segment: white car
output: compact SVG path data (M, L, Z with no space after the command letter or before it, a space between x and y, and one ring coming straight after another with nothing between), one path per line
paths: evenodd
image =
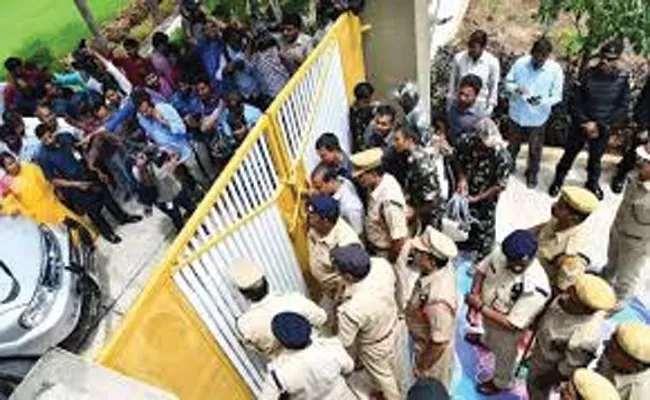
M20 361L28 360L32 362L52 347L64 343L66 348L74 350L86 336L99 307L99 289L92 274L94 267L94 254L92 240L79 229L62 225L58 226L43 225L22 217L0 217L0 381L19 381L24 374Z

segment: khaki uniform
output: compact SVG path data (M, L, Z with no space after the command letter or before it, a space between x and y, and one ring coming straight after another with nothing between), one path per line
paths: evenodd
M306 348L301 350L282 350L268 365L268 373L264 381L259 399L266 400L277 400L283 392L289 394L291 399L308 400L357 400L356 396L348 386L343 375L351 373L354 368L354 363L337 338L314 338L312 343Z
M339 218L329 234L323 237L319 236L312 228L308 235L309 241L310 269L311 273L318 282L325 293L332 297L336 295L343 284L341 276L331 263L330 258L330 251L337 246L343 246L355 243L360 243L360 239L350 225L343 219Z
M548 275L551 286L564 290L573 284L577 276L584 271L568 271L560 270L557 263L562 256L585 254L588 238L588 233L585 228L585 224L580 224L564 231L556 231L557 220L553 218L541 226L541 228L538 239L539 244L538 257L539 261Z
M597 372L609 379L615 386L620 396L621 400L647 400L650 395L650 368L635 374L621 374L616 372L611 366L608 360L603 357L599 362L597 369Z
M506 330L484 318L485 340L486 345L491 349L495 357L495 363L494 384L500 388L505 389L512 386L518 356L517 345L522 331L529 327L536 317L543 309L550 295L550 286L546 273L542 267L536 260L521 274L515 274L506 268L507 259L498 247L493 251L488 260L477 267L477 271L485 275L481 290L481 299L483 304L506 315L510 323L517 327L518 331Z
M395 277L392 267L384 258L371 258L371 266L369 274L362 280L347 287L344 294L342 303L338 308L338 335L345 348L354 348L361 362L387 400L396 400L401 399L395 372L395 326L397 322L397 306L395 300Z
M411 294L420 275L420 271L409 264L409 261L412 250L412 245L413 239L406 241L394 265L396 278L396 299L399 311L403 313L411 296Z
M379 185L371 192L368 198L367 213L365 224L366 236L368 243L375 255L385 257L390 249L392 240L404 238L408 237L408 228L406 214L406 203L403 191L395 178L389 174L384 174Z
M530 400L547 400L553 386L558 385L560 381L543 386L538 379L552 372L558 372L567 379L572 376L574 370L587 366L594 357L600 343L600 329L604 321L604 314L600 312L588 315L574 315L566 312L559 306L559 299L556 299L548 308L541 320L536 332L536 341L531 353L531 357L529 361L528 390Z
M456 319L457 297L454 266L450 264L444 268L425 276L421 276L417 281L406 309L406 321L415 343L415 364L418 369L423 372L423 376L436 378L449 388L453 374L454 346L454 338ZM446 348L438 360L431 359L430 349L432 344L446 343Z
M244 343L250 346L268 358L272 356L278 349L280 345L275 338L271 330L271 322L274 316L281 312L290 311L300 314L306 318L315 328L319 328L326 323L327 315L325 311L300 293L291 293L277 294L271 293L257 303L252 303L248 311L241 315L236 322L239 333Z
M633 295L642 269L650 264L650 182L639 183L634 176L627 185L615 219L611 227L607 266L603 270L603 277L611 283L619 301L624 301Z

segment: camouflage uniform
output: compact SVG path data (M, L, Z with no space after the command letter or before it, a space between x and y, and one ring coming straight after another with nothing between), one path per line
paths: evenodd
M414 150L410 153L407 160L406 179L404 184L409 203L417 212L421 220L423 226L430 225L436 229L440 229L441 219L444 213L444 202L441 195L441 190L435 162L435 154L433 148L425 148L421 146L416 146Z
M510 174L511 158L507 148L496 148L490 150L490 155L486 157L479 149L483 146L481 138L476 133L466 133L459 138L456 147L456 160L460 169L466 173L469 196L475 196L494 186L505 188ZM470 214L476 220L472 225L469 238L465 245L468 250L478 250L478 260L482 259L492 251L496 234L496 210L498 199L492 199L470 205Z

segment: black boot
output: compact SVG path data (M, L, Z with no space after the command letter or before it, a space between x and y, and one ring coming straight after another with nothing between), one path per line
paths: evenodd
M604 194L602 190L597 182L587 182L585 186L585 188L592 192L598 199L600 201L602 201L604 197Z
M612 192L616 194L620 194L623 190L625 186L625 182L626 178L625 176L618 173L613 177L613 178L610 185L611 187Z
M548 192L551 197L556 197L559 193L561 189L563 183L559 181L556 179L554 179L554 180L550 187Z

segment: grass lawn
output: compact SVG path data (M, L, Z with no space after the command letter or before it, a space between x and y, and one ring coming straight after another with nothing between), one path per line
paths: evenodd
M72 50L81 38L88 37L89 33L74 4L73 0L1 0L0 9L0 63L9 56L19 53L24 56L29 52L29 48L37 38L46 46L50 48L55 56L63 55ZM129 2L129 0L88 0L95 17L100 23L116 16ZM0 71L0 76L4 75L4 71Z

